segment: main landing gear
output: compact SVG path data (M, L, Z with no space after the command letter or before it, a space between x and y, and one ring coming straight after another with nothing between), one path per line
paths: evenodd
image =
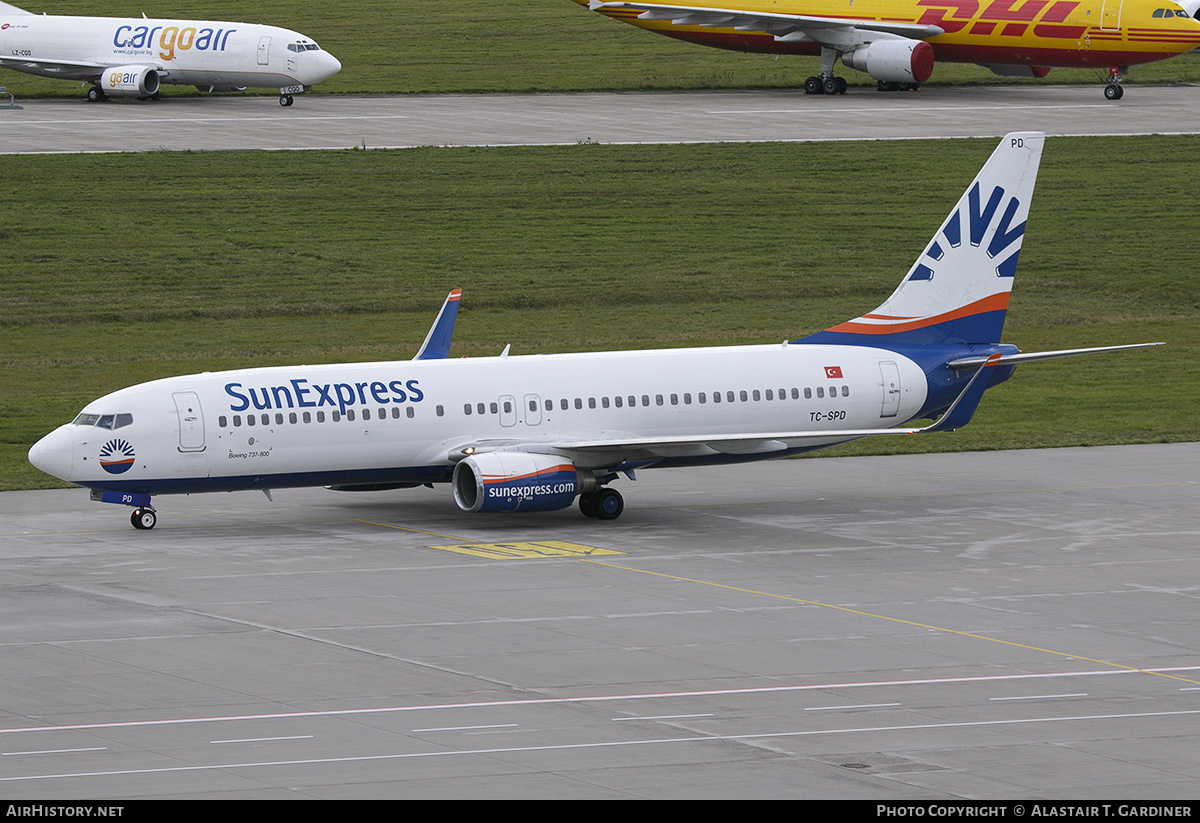
M93 85L87 92L87 100L92 103L103 102L108 99L108 95L103 90Z
M1121 81L1128 70L1128 66L1115 66L1110 68L1109 73L1109 83L1105 88L1104 92L1106 99L1112 101L1119 100L1123 97L1124 91Z
M884 81L877 81L877 90L883 92L906 91L917 91L921 88L919 83Z
M142 530L148 530L153 529L156 524L156 513L154 509L146 507L146 508L138 507L131 514L131 522L135 529Z
M586 492L579 497L579 509L586 517L604 520L615 520L620 516L624 509L623 497L617 490L605 487L601 487L591 492Z
M823 75L821 76L812 76L806 79L804 86L805 93L811 95L819 94L838 95L846 95L848 85L844 78Z

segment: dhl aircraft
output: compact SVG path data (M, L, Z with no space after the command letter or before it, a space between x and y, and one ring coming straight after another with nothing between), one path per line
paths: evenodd
M162 84L194 85L204 93L233 92L250 88L280 88L280 105L292 106L293 96L338 73L342 64L305 35L279 27L232 22L36 15L0 1L0 67L45 77L91 82L87 100L98 103L111 96L156 97Z
M151 495L277 488L321 485L337 490L377 490L449 483L458 508L468 512L547 511L569 507L577 497L583 515L608 521L624 510L622 495L608 484L641 469L750 461L803 453L864 437L929 433L957 428L969 422L985 390L1006 380L1018 364L1135 346L1024 353L1000 341L1044 140L1039 132L1006 135L890 297L874 311L799 340L772 345L522 356L450 359L449 351L460 292L451 292L415 360L238 370L161 379L119 390L88 404L74 420L41 438L28 452L31 463L46 473L92 490L92 499L130 506L133 526L148 530L157 522ZM934 424L912 429L910 420L939 416Z
M1200 23L1172 0L740 0L710 4L684 5L598 0L573 0L605 16L678 39L726 49L777 54L820 55L820 74L805 80L807 94L845 94L847 81L834 75L835 62L869 74L883 91L914 89L930 78L936 61L979 64L1001 75L1044 77L1052 67L1109 69L1105 98L1118 101L1123 95L1122 79L1130 66L1166 59L1200 46Z

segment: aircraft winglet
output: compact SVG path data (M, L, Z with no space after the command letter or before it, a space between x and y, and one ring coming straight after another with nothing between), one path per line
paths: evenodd
M448 357L462 289L454 289L448 295L444 303L419 350L413 360L444 359Z

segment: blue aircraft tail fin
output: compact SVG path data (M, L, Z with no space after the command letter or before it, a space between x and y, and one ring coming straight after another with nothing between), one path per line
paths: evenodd
M874 311L805 338L797 343L825 343L892 347L916 345L983 345L999 343L1044 142L1043 133L1012 133L1005 136L892 295Z

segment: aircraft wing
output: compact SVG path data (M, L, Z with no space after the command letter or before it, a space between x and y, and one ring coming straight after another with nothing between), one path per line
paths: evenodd
M451 450L451 454L467 456L491 452L514 451L561 455L581 466L614 466L623 463L681 457L701 457L719 454L742 455L764 455L806 445L823 446L870 436L916 434L932 430L940 422L923 428L852 429L780 432L756 432L740 434L722 433L702 433L674 436L641 437L615 433L612 437L583 440L547 440L481 439Z
M44 60L26 57L18 58L0 56L0 68L4 68L47 76L51 74L66 79L88 80L99 77L106 66L93 62L82 62L59 60Z
M741 10L631 2L606 2L602 0L590 0L589 9L594 11L615 10L641 10L637 19L651 21L670 21L671 25L728 28L751 32L762 32L773 35L778 39L795 40L806 38L823 45L838 48L847 48L860 43L858 32L879 32L917 40L922 40L944 33L943 28L931 25L867 19L835 18Z

